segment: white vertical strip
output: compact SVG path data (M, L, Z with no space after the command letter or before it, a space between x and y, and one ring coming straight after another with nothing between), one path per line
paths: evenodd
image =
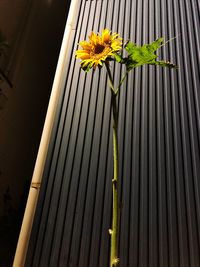
M25 211L20 233L17 246L14 260L13 267L23 267L25 263L26 255L29 241L35 212L38 196L46 159L51 135L55 117L56 111L62 83L63 79L63 75L65 71L65 65L67 54L68 47L70 36L71 31L73 27L74 17L77 8L78 0L72 0L69 11L63 39L60 53L56 71L54 80L50 99L44 126L40 144L33 175L29 193Z

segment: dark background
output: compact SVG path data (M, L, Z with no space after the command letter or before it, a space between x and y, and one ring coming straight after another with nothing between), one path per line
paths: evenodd
M10 267L12 264L27 197L38 149L52 85L67 17L70 1L62 0L32 0L28 1L22 0L16 0L12 1L0 1L0 30L4 35L9 44L5 57L0 59L0 65L13 84L13 88L10 88L4 81L0 85L1 89L0 102L1 106L0 113L0 267Z

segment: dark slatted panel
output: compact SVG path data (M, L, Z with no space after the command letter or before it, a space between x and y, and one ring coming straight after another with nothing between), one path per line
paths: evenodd
M153 41L156 37L164 36L168 39L177 35L177 39L161 49L160 58L169 59L179 65L179 70L172 70L149 66L136 69L128 78L121 90L119 99L120 115L119 131L121 199L122 203L120 241L120 266L157 267L200 267L200 74L200 2L195 0L95 0L93 1L81 1L77 9L77 22L70 38L69 59L66 68L66 82L63 86L46 164L44 176L26 261L26 267L45 267L65 266L82 267L102 267L109 266L109 239L108 230L110 226L111 216L112 139L111 126L110 91L106 88L107 84L105 68L86 74L80 70L79 61L73 57L79 41L85 39L92 29L96 32L106 27L118 32L124 37L140 44ZM112 65L116 83L124 71L123 67Z

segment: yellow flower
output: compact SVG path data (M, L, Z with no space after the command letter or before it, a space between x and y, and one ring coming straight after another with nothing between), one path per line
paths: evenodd
M93 67L95 68L95 67L99 65L102 66L103 63L107 58L112 56L118 51L122 48L122 38L119 37L119 34L115 33L111 33L108 29L104 29L101 35L97 33L92 32L89 37L89 41L82 41L79 43L82 48L81 50L77 50L76 53L76 57L82 59L81 64L82 68L88 70Z

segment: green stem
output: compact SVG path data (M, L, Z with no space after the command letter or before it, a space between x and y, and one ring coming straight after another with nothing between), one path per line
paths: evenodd
M118 187L119 165L119 158L118 137L118 113L117 100L117 96L116 92L114 88L114 85L112 77L108 63L106 63L106 68L108 73L109 81L110 86L112 95L111 97L111 101L113 117L113 169L112 190L112 229L108 230L111 236L110 259L110 267L114 267L118 266L119 262L118 251L119 227L119 216L118 193Z
M128 74L129 71L127 70L123 76L116 90L115 91L116 96L117 95L120 88L122 84L126 78Z
M115 91L113 80L111 72L109 66L109 62L107 62L105 63L108 75L110 88L113 95L114 94L115 95L116 94Z

